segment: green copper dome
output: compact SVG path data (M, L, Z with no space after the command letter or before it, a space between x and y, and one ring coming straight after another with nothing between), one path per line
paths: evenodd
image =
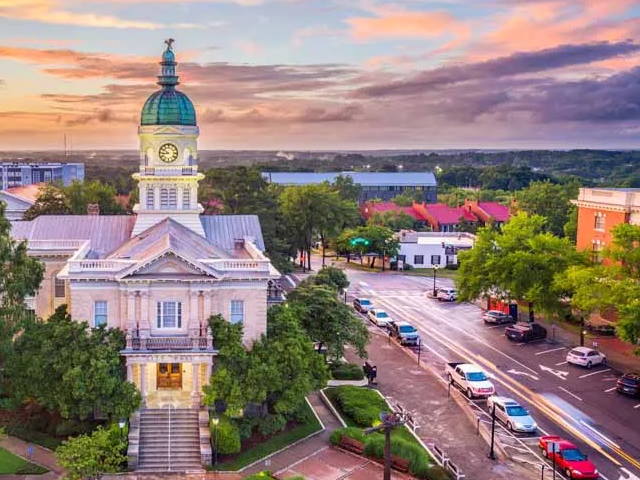
M172 125L193 126L197 125L195 109L190 99L184 94L175 88L179 83L179 78L175 73L176 62L172 47L173 39L168 39L167 48L163 53L160 64L162 67L161 74L158 78L158 85L162 86L162 89L152 94L145 103L141 115L141 125Z

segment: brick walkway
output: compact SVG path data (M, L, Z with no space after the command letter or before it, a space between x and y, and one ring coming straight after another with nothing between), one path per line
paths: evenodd
M33 456L27 460L27 448L29 444L22 440L10 436L6 436L0 440L0 446L15 455L19 456L32 463L37 464L48 469L48 473L41 475L3 475L2 480L19 480L30 479L55 480L63 476L63 470L57 464L53 452L37 445L33 444Z

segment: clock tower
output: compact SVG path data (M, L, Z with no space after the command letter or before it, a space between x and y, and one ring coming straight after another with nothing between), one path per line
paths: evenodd
M170 217L201 235L205 235L199 216L203 209L197 200L198 182L205 176L197 171L197 140L199 133L194 106L187 96L176 89L180 79L176 74L176 63L172 45L174 40L170 39L165 42L167 47L162 56L161 69L157 84L163 87L148 98L142 110L141 123L138 132L140 143L140 171L133 175L139 186L139 203L133 208L138 217L132 234L136 235L166 218Z

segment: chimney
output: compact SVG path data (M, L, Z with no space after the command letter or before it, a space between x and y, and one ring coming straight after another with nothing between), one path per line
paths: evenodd
M239 250L244 248L245 243L244 239L240 239L236 238L235 240L234 238L234 249Z
M99 215L100 213L100 209L99 204L88 204L87 207L87 214L90 215Z

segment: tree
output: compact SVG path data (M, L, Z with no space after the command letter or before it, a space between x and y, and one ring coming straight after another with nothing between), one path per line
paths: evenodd
M586 258L566 239L562 239L544 231L545 219L539 215L530 216L525 213L519 213L503 226L499 231L486 227L479 230L474 248L467 252L460 252L460 267L456 284L459 290L458 297L461 301L471 301L481 296L495 295L504 299L529 303L530 322L534 320L534 305L548 313L557 313L563 310L560 291L555 288L554 277L573 265L585 264Z
M415 219L403 211L389 211L385 212L375 212L366 223L370 225L379 225L390 229L395 232L402 230L409 230L414 228Z
M23 322L28 320L31 316L26 310L25 303L25 297L34 297L43 279L45 269L43 264L36 258L29 256L27 242L17 242L10 236L11 224L5 217L6 204L0 201L0 395L6 382L6 366L11 364L11 358L13 350L13 338L22 326Z
M68 199L60 187L53 184L46 184L40 192L33 206L28 209L23 216L23 220L32 220L41 215L67 215L71 213L71 207Z
M56 459L58 463L65 471L67 480L81 480L85 479L98 480L106 473L117 473L121 470L127 459L122 453L127 444L120 439L120 432L116 423L107 428L99 427L89 435L82 435L66 440L56 449Z
M12 390L18 402L30 398L49 410L58 412L62 418L83 420L89 417L97 410L113 419L128 417L140 405L141 396L132 383L127 382L120 352L125 346L124 336L121 331L102 327L91 330L87 323L72 320L63 304L46 322L33 319L24 325L21 335L14 341L14 353L11 364L7 368Z
M86 214L88 205L93 204L98 205L100 214L105 215L114 215L127 213L125 209L116 199L117 193L116 189L111 185L96 181L91 181L87 182L74 182L67 187L61 187L61 191L67 199L70 207L70 213L76 215L81 215Z
M477 231L478 227L477 223L472 221L468 221L463 214L458 220L458 224L456 228L456 232L463 232L475 234Z
M301 285L289 294L289 307L295 314L300 321L303 328L311 338L327 348L328 353L331 358L341 358L344 354L344 345L350 345L355 348L358 355L362 358L366 358L366 346L369 340L369 334L366 328L349 307L338 299L335 289L324 285L309 284L311 285Z
M358 202L361 189L361 185L353 183L353 178L349 176L338 175L335 179L333 183L334 188L337 190L341 198L345 201Z
M391 203L393 203L399 206L408 207L412 206L414 202L423 202L423 195L422 191L413 191L407 190L391 199Z
M516 193L517 209L526 212L531 215L540 215L546 218L545 230L550 232L557 236L561 237L565 237L565 225L571 220L572 212L576 211L575 206L570 203L570 200L577 197L579 187L578 183L574 182L564 185L558 184L554 184L549 181L543 181L541 182L533 182L526 188Z
M347 262L352 254L359 253L362 261L362 255L367 254L376 254L371 260L369 264L369 268L374 268L376 257L383 256L383 271L384 269L384 257L388 257L392 258L397 256L400 247L399 240L394 237L392 230L384 226L367 224L368 225L352 229L347 229L342 232L336 240L336 246L338 251L347 255ZM361 239L366 240L366 243L361 242L353 244L354 239Z
M326 285L336 289L338 293L342 292L349 286L349 282L344 270L336 267L329 266L322 269L314 276L308 278L312 279L314 284L319 285Z

